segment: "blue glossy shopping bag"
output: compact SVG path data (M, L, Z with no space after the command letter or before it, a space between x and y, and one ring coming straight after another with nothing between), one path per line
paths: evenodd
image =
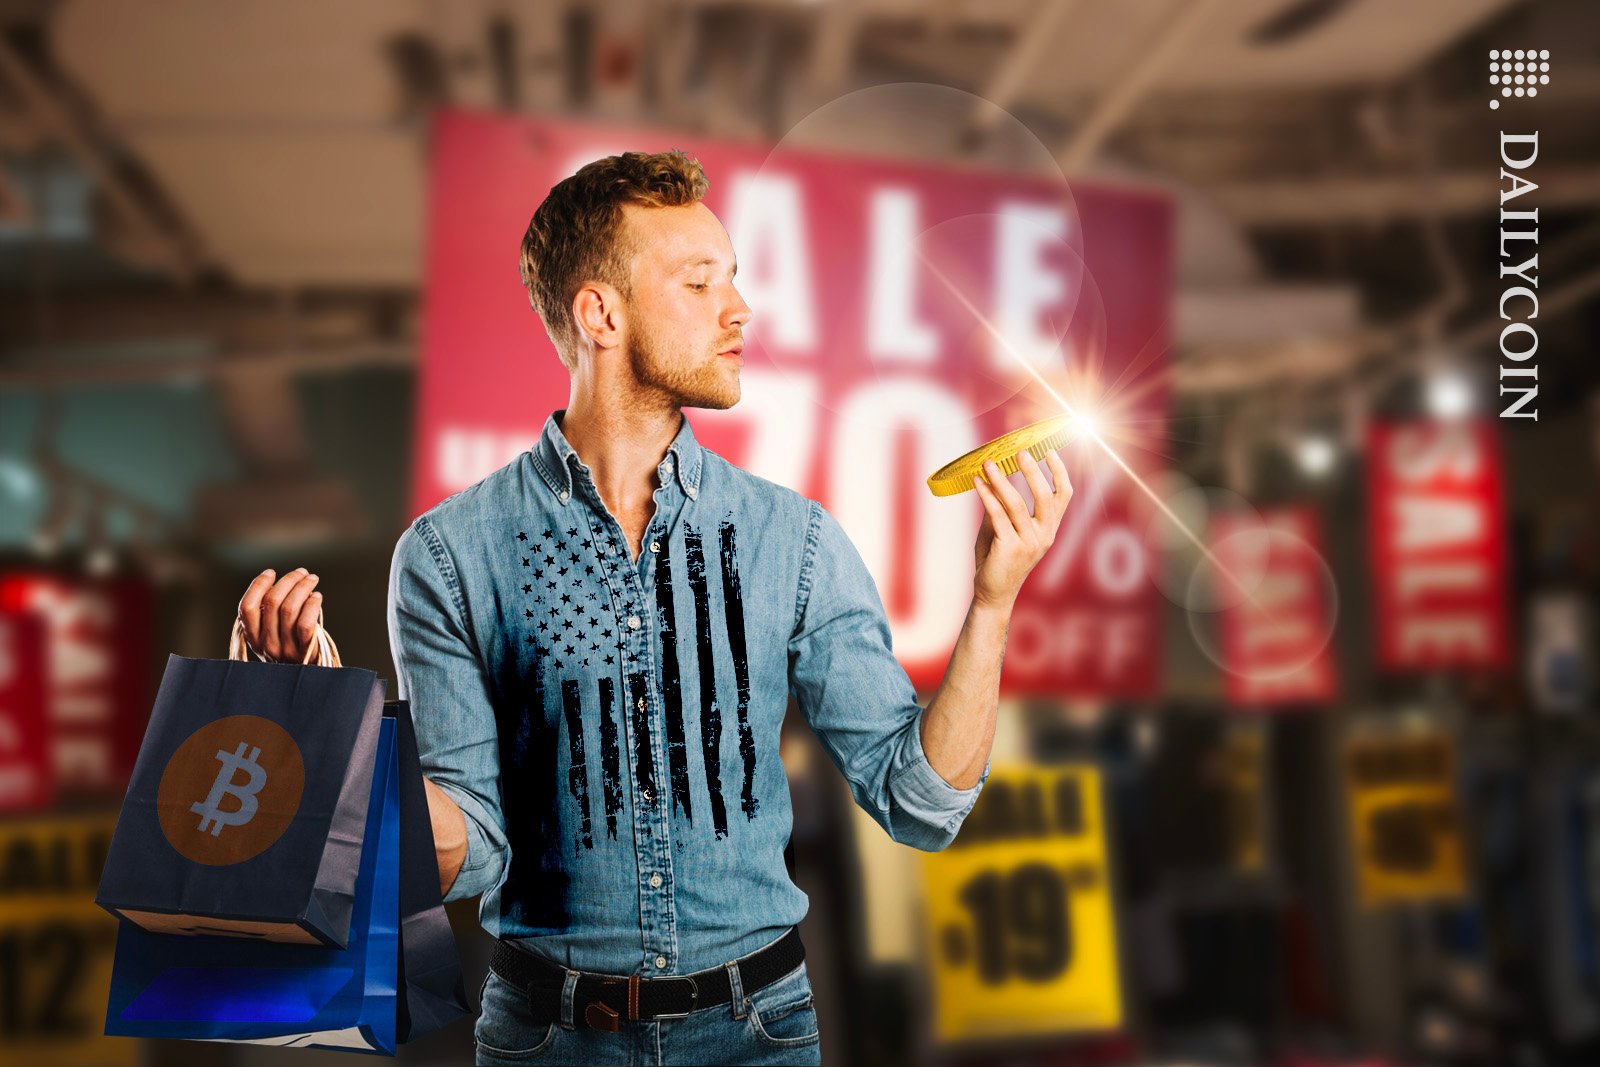
M348 938L345 948L218 937L158 934L125 922L119 929L105 1033L141 1037L236 1041L393 1054L400 1011L401 816L400 727L392 713L381 722Z

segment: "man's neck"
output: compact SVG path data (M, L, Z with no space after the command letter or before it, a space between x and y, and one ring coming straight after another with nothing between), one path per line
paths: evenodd
M563 435L584 464L588 466L602 498L615 515L647 507L658 484L656 469L682 426L683 415L677 406L646 410L597 404L574 394L560 423Z

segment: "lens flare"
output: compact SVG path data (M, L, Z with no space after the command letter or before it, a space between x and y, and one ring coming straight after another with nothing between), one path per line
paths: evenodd
M1050 384L1027 359L1017 352L1003 332L994 326L938 266L925 260L930 271L986 330L1002 350L1010 353L1017 364L1027 371L1045 392L1059 405L1061 410L1074 418L1086 439L1094 442L1105 456L1111 460L1204 558L1237 589L1245 600L1253 600L1249 585L1222 564L1200 538L1168 504L1146 482L1121 455L1095 423L1093 412L1072 403Z

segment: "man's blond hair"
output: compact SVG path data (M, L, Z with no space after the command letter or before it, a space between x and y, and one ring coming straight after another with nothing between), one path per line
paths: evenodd
M568 372L575 369L580 337L571 311L573 299L583 285L597 280L613 286L626 298L631 296L629 265L637 248L625 238L623 204L658 207L691 205L703 198L709 185L700 164L676 149L658 153L627 152L593 161L554 186L533 215L520 245L520 273L533 307L537 311Z

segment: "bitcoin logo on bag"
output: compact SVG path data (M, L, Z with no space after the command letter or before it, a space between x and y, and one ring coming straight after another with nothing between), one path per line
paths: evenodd
M250 748L248 742L241 741L236 752L231 754L219 749L216 756L222 764L207 799L192 805L191 810L201 816L199 830L219 837L222 826L241 826L247 824L254 816L259 807L256 795L264 786L268 775L259 765L260 748ZM224 811L220 805L226 794L239 797L239 807L232 812ZM235 772L242 769L249 775L249 781L241 785L233 782Z
M195 862L214 866L234 864L254 857L273 845L294 820L304 787L304 766L297 743L280 725L259 716L238 715L217 720L197 730L181 744L166 767L158 791L158 817L166 838L182 855Z

